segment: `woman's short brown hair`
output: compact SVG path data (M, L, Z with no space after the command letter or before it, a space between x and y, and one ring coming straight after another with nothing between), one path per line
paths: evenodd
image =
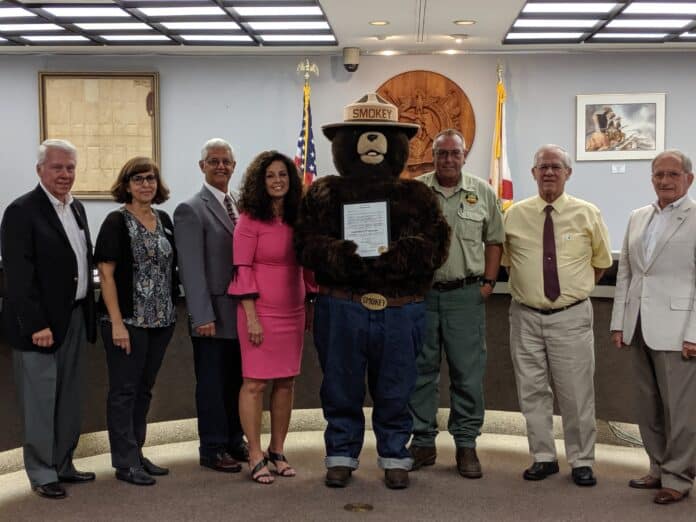
M132 177L138 174L152 171L157 180L157 188L152 203L157 204L165 202L169 197L170 192L160 175L160 171L158 166L150 157L134 157L126 162L121 169L117 178L111 188L111 194L115 201L121 203L132 203L132 196L127 190L128 185Z

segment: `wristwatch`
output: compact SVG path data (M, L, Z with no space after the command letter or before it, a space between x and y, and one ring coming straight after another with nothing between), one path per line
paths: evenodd
M480 281L480 285L483 286L487 284L491 286L491 289L495 288L496 284L496 280L482 278Z

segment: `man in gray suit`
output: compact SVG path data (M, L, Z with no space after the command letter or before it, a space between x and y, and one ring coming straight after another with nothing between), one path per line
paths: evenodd
M668 150L656 156L652 163L652 182L658 199L653 204L634 210L630 216L619 265L611 324L612 340L616 347L632 345L632 356L639 403L639 426L651 468L646 476L629 481L629 487L643 489L659 489L653 500L659 504L669 504L683 500L691 490L696 472L696 310L694 304L696 276L696 202L686 194L694 179L691 160L678 150Z
M175 234L181 280L185 291L194 355L198 420L200 465L222 472L238 472L242 469L239 461L247 461L249 457L238 414L238 394L242 382L240 352L236 326L236 312L237 302L227 295L227 288L233 276L232 251L233 232L237 217L235 200L229 193L229 182L235 167L234 154L229 142L215 137L203 145L199 166L204 176L203 187L198 193L177 207L174 214Z

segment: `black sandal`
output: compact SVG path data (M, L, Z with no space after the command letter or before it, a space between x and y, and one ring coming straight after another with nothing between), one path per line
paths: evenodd
M251 470L250 475L250 479L255 482L260 484L267 485L273 484L274 480L272 475L269 471L261 473L261 470L267 465L267 461L264 456ZM272 480L261 480L269 478Z
M288 461L284 454L272 452L269 447L267 451L267 459L272 463L275 468L275 472L278 476L287 478L291 478L296 476L296 470L290 466ZM282 468L278 467L278 462L283 462L287 464L287 466Z

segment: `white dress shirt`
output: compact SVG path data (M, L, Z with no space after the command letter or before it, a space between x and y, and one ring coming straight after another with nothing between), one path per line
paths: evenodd
M234 193L226 193L222 191L208 183L204 179L204 186L213 194L227 214L227 208L224 202L225 197L227 196L231 197L233 210L237 219L239 216L239 212L237 208L237 199Z
M661 209L657 202L653 202L654 212L644 234L643 240L645 252L645 258L648 262L651 258L658 238L662 236L675 211L683 203L687 196L686 195Z

